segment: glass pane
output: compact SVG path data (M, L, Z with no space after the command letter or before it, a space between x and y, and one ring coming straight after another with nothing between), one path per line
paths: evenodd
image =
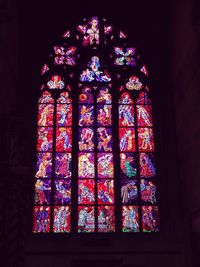
M113 141L112 140L112 130L111 128L99 127L101 128L97 128L97 132L98 148L97 146L98 150L98 151L109 152L113 151L112 150Z
M53 119L54 105L52 104L39 104L38 109L38 126L53 126Z
M111 126L112 116L111 112L112 108L112 106L110 105L98 105L97 110L97 125L100 126Z
M125 92L123 94L122 92L121 98L119 100L119 104L133 104L134 103L129 93Z
M141 105L137 105L137 125L140 126L152 126L152 110L151 106L145 105L147 106Z
M51 178L52 168L52 154L50 153L39 153L38 152L37 157L36 173L35 177L38 178L42 177L43 178Z
M134 126L134 107L131 105L119 105L119 126Z
M79 206L78 209L78 232L94 232L95 228L94 208L94 207L95 206Z
M59 98L57 99L57 103L63 103L61 104L68 103L72 103L72 101L69 97L69 93L68 92L64 92L62 93L61 93Z
M159 231L159 227L158 212L158 207L156 206L142 206L142 224L143 232L155 232Z
M138 128L138 139L139 151L153 151L154 149L153 130L150 128Z
M70 104L57 104L57 113L56 122L57 126L71 126L72 124L72 105Z
M95 183L94 179L79 179L78 182L78 204L94 204L95 198L94 191L95 187Z
M148 202L152 204L155 204L156 202L156 187L153 181L142 179L140 183L141 198L144 203L148 203Z
M47 151L52 151L53 135L53 127L38 127L38 131L37 146L37 150L40 151L44 152Z
M121 128L120 126L119 131L119 135L120 147L120 151L135 151L135 130L131 128Z
M136 206L123 206L122 209L122 231L125 232L139 232L139 220L138 207Z
M71 163L72 159L71 157L71 153L56 153L55 160L55 177L58 178L70 178L72 174L71 169Z
M122 182L121 193L122 203L125 204L134 204L138 199L138 192L137 181L133 180L123 179Z
M94 123L94 107L90 105L80 105L79 108L79 126L92 126Z
M94 164L94 153L79 153L78 164L78 174L79 178L94 178L95 173Z
M94 130L91 128L80 128L79 131L79 150L82 151L93 151L94 149Z
M51 180L43 179L37 179L35 183L35 204L47 205L50 204L51 200Z
M151 104L151 102L150 98L149 98L147 93L143 92L142 91L139 95L138 100L137 98L136 104L147 105L147 104Z
M110 153L99 153L97 154L98 170L98 178L113 178L114 176L113 159L113 155Z
M54 99L52 98L50 93L46 91L42 93L42 97L40 99L39 97L38 103L54 103Z
M38 233L43 232L45 233L50 232L50 207L46 206L35 206L34 209L34 213L33 218L34 216L33 223L33 232Z
M152 177L156 175L156 171L154 159L154 155L151 153L140 153L140 160L139 158L140 166L140 176L146 178Z
M137 170L136 165L137 167L136 160L136 154L134 153L120 153L120 163L121 173L121 177L126 177L131 178L136 176L137 174Z
M79 103L91 104L95 101L94 100L93 96L91 92L91 88L89 87L85 87L82 91L82 92L79 96Z
M68 206L55 206L54 209L54 219L53 228L53 232L56 233L70 232L70 218L71 208Z
M61 205L70 204L71 202L71 180L55 180L54 191L54 203L57 205Z
M97 103L104 104L111 104L112 102L111 94L109 93L109 89L105 87L102 87L100 90L100 91L97 97Z
M113 204L114 202L114 181L109 179L103 180L105 179L99 179L98 182L98 204Z
M98 232L114 232L115 230L115 225L114 206L98 206Z
M71 151L72 145L72 131L71 127L57 127L56 132L56 151Z

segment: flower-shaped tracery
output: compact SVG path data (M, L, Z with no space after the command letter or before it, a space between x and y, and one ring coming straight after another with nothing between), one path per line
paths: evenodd
M143 85L142 84L136 76L132 76L128 79L130 80L126 83L126 87L127 89L132 91L133 90L137 90L137 91L142 89Z
M121 65L119 66L123 65L136 66L135 55L135 53L136 49L134 48L128 48L124 49L119 47L114 47L114 51L116 56L114 64L117 65Z

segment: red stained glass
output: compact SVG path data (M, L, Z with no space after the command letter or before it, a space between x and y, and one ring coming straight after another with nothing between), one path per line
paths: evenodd
M119 131L120 151L135 151L135 130L132 128L121 128L120 126Z
M125 92L123 94L122 92L121 98L119 100L119 104L134 104L134 103L129 93Z
M38 130L37 148L38 151L42 151L43 152L48 151L52 151L53 135L53 128L51 127L39 127Z
M79 131L79 150L82 151L93 151L94 149L94 132L92 128L80 128Z
M90 232L94 232L95 230L95 225L94 210L94 206L79 206L78 209L78 232L85 232L89 233Z
M136 161L136 157L134 153L120 153L120 162L121 172L121 176L124 177L132 178L136 176L137 174Z
M50 207L46 206L36 206L34 207L33 224L33 232L36 233L42 233L40 232L46 233L50 232Z
M78 164L78 174L79 178L94 178L95 174L94 161L94 153L79 153Z
M78 204L94 204L95 198L94 191L95 183L94 179L79 179L78 184Z
M54 191L54 203L57 205L61 205L70 204L71 202L71 180L67 179L69 180L55 180Z
M98 204L113 204L114 202L114 181L109 179L103 180L105 179L99 179L98 182Z
M72 105L70 104L57 104L57 113L56 122L57 126L71 126L72 124Z
M46 91L44 92L43 92L41 97L39 98L38 103L45 104L50 103L54 103L54 99L52 98L50 93Z
M64 92L62 93L61 93L59 98L57 99L57 103L63 104L72 103L72 101L69 97L69 93L68 92Z
M151 153L140 153L140 159L139 157L140 167L140 176L146 178L148 178L156 175L156 170L154 160L154 155Z
M53 126L53 118L54 108L53 104L40 104L38 110L38 126Z
M137 98L136 104L143 105L149 105L147 104L151 105L151 101L147 93L145 92L141 92L139 95L138 100Z
M94 98L91 92L91 88L89 87L85 87L82 91L80 95L79 96L79 103L93 104L92 103L94 102Z
M133 91L131 90L135 90L137 91L142 89L143 88L143 84L140 82L139 78L135 76L132 76L128 79L130 80L126 83L126 87L127 89Z
M98 206L98 232L114 232L115 230L115 219L114 210L114 206L100 206L102 205Z
M156 206L142 206L142 226L143 232L155 232L159 231L159 220L158 207Z
M138 141L139 151L153 151L154 149L154 145L153 130L150 128L138 128Z
M152 126L152 110L151 106L147 105L146 106L142 105L137 105L137 125L140 126Z
M100 90L100 91L97 97L97 103L100 104L111 104L112 102L112 98L110 92L109 94L109 89L105 87L102 87Z
M98 178L113 178L114 176L113 158L113 154L109 153L99 153L97 154L98 170Z
M156 187L153 181L147 180L142 179L140 183L141 198L144 203L148 203L149 201L149 203L154 204L156 203Z
M72 131L71 127L57 127L56 132L56 151L71 151L72 147Z
M123 206L122 209L122 231L125 232L139 232L139 221L138 206Z
M43 179L37 179L35 185L35 204L46 205L50 204L51 200L51 180Z
M80 105L79 108L79 126L92 126L94 123L94 107L90 105Z
M56 178L70 178L72 174L71 169L71 162L72 160L71 153L56 153L55 162L55 174Z
M64 83L62 80L62 79L59 75L55 75L51 77L51 81L50 79L47 83L48 88L51 89L63 89L65 84Z
M119 126L134 126L134 107L131 105L119 105Z
M111 112L112 110L112 106L110 105L98 105L97 110L97 122L98 126L111 126L112 120L112 116Z
M70 226L71 208L68 206L55 206L54 209L54 215L53 232L55 233L59 233L70 232Z
M50 153L39 153L38 152L37 157L36 173L35 176L37 178L51 178L52 172L52 154Z

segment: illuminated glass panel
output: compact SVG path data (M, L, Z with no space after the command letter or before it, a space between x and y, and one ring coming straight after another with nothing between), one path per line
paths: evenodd
M56 153L55 156L55 177L58 178L70 178L72 174L71 169L72 168L71 163L72 160L71 153Z
M79 108L79 126L92 126L94 122L94 107L90 105L80 105Z
M156 171L154 159L154 154L150 153L140 153L139 159L140 167L140 176L146 178L152 177L156 175Z
M121 193L122 203L125 204L134 204L138 199L138 189L137 182L138 181L134 180L123 179L122 182Z
M50 207L46 206L36 206L34 207L33 222L33 232L37 233L41 233L41 232L45 233L50 232Z
M95 199L94 188L95 187L95 183L94 179L79 179L78 184L78 204L94 204Z
M141 179L140 186L141 195L141 199L143 202L144 203L155 204L156 202L156 187L154 182L150 180Z
M56 120L57 126L71 126L72 124L72 105L70 104L57 104L57 116Z
M52 151L53 137L53 128L51 127L38 127L38 133L37 146L37 150L42 152L51 151Z
M114 232L115 230L115 219L114 210L114 206L110 206L106 205L106 206L99 205L98 208L98 232Z
M111 112L112 106L110 105L98 105L97 110L97 122L98 126L111 126L112 119L112 115Z
M39 153L38 152L37 157L36 172L35 177L38 178L51 178L52 172L52 153Z
M105 179L99 179L98 182L98 204L113 204L114 202L114 181L109 179L103 180Z
M97 162L98 162L97 166L98 174L98 178L113 178L114 174L113 159L113 154L109 153L98 153L97 156Z
M123 206L122 209L122 231L125 232L139 232L139 221L138 206Z
M57 205L61 205L70 204L71 202L71 180L69 179L65 180L55 180L54 189L54 203Z
M51 180L43 179L37 179L35 183L35 204L46 205L50 204L51 202Z
M78 209L78 232L94 232L95 230L95 223L94 210L94 206L79 206Z
M120 151L125 151L123 152L127 151L127 152L131 151L135 151L135 132L134 128L119 128L119 139Z
M56 151L71 151L72 147L72 131L71 127L58 127L56 130Z
M87 128L83 127L85 128L79 128L79 150L82 151L94 151L94 130L91 128Z
M101 128L97 128L97 133L98 147L97 145L98 151L111 152L112 150L113 143L112 136L112 128L111 128L99 127Z
M38 113L38 126L53 126L53 118L54 108L53 104L39 104Z
M158 207L156 206L142 206L142 228L143 232L155 232L159 231L159 222Z
M133 178L134 177L137 175L137 170L136 157L135 153L120 153L120 161L121 177Z
M55 206L54 209L54 216L53 221L54 219L53 228L53 232L55 233L59 233L70 232L70 226L71 208L68 206Z
M81 178L94 178L95 174L94 161L94 153L79 153L78 160L78 177Z

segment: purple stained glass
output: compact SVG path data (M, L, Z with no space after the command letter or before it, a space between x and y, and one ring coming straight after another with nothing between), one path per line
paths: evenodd
M152 153L140 153L139 159L140 167L140 176L144 178L147 178L152 177L156 175L156 170L155 165L154 154Z
M112 130L111 128L103 127L99 127L101 128L97 128L97 132L98 148L97 146L98 150L98 151L107 152L111 152L112 150L113 143L112 138Z
M38 111L38 126L53 126L53 121L54 105L52 104L39 104Z
M122 203L125 204L131 204L135 203L138 199L138 192L137 181L135 180L130 180L126 179L125 181L123 178L122 182L121 193Z
M56 178L70 178L72 174L71 169L71 162L72 160L71 153L56 153L55 162L55 174Z
M57 99L57 103L62 104L68 104L72 103L71 97L70 99L69 97L69 93L67 92L63 92L59 95L61 96Z
M35 183L35 204L46 205L50 204L51 200L51 180L43 179L37 179Z
M105 87L102 87L100 90L100 91L97 97L97 103L100 104L111 104L112 102L112 98L110 92L109 94L109 89Z
M142 206L142 228L143 232L155 232L159 231L159 220L158 207L156 206Z
M90 104L92 104L94 102L94 98L91 92L91 88L89 87L84 87L82 90L81 94L79 96L79 103Z
M42 233L40 232L46 233L50 232L50 207L48 206L36 206L34 207L33 222L33 232L36 233Z
M72 203L71 202L71 180L55 180L54 191L54 204L59 205L63 205Z
M38 152L37 157L36 173L35 176L37 178L51 178L52 170L52 154L50 153L39 153Z
M119 126L134 126L134 106L130 105L119 105Z
M94 106L88 105L80 105L79 108L79 126L92 126L94 123Z
M79 128L79 150L82 151L93 151L94 149L94 130L91 128L87 128L83 127L85 128Z

